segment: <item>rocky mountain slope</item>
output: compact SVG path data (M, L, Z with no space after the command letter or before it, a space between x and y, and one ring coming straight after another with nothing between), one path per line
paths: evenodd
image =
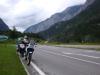
M83 8L83 5L76 5L78 6L73 6L68 8L62 12L61 13L57 13L53 15L49 18L44 21L43 21L38 24L32 26L25 30L25 32L28 32L37 33L48 29L56 23L63 21L69 20L76 16L78 14L83 10L86 8Z
M57 23L53 26L47 30L39 33L39 35L43 37L48 40L53 41L68 42L99 42L100 40L100 0L87 0L87 3L83 6L87 8L83 9L85 10L83 11L72 19L71 20L58 23Z
M0 31L5 31L9 30L9 27L4 23L2 19L0 19Z

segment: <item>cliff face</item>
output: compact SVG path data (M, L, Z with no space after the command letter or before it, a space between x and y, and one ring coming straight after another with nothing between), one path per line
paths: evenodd
M9 27L4 23L2 19L0 19L0 31L5 31L9 30Z

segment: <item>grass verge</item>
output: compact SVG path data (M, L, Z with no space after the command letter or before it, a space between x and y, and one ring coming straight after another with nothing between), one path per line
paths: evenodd
M10 45L0 45L0 75L27 75L21 63L17 54L16 53L15 47Z

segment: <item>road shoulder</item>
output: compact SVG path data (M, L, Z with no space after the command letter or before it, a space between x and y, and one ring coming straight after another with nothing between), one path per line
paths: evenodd
M32 65L28 66L27 63L27 61L19 56L21 62L27 74L28 75L39 75L37 71L36 71Z

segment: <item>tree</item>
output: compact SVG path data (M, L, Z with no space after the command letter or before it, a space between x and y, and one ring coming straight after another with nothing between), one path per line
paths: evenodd
M9 35L11 39L16 39L18 37L17 32L17 30L15 26L14 26L12 30L10 31L10 35Z

